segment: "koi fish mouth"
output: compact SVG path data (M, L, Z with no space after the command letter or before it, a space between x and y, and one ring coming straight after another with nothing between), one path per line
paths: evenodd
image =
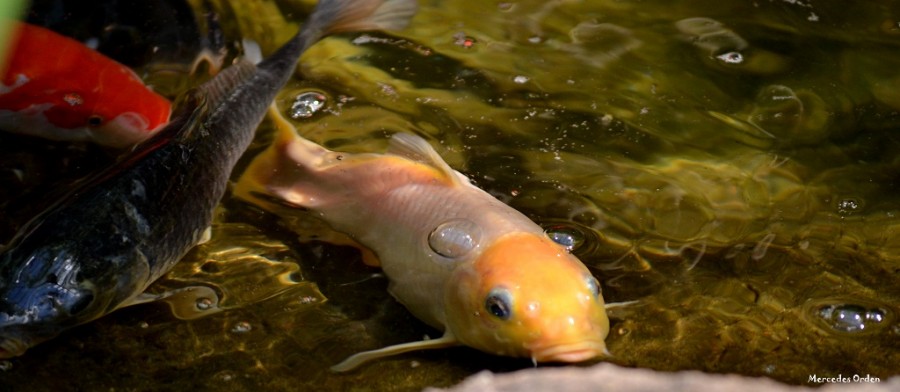
M557 362L570 363L581 362L603 356L611 356L603 341L583 341L581 342L555 345L539 348L533 351L532 359L537 362Z

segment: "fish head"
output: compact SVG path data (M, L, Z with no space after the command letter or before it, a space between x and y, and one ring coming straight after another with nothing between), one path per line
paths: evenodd
M46 285L28 290L13 290L10 294L16 302L12 304L6 297L0 305L0 351L0 358L8 358L22 355L28 348L49 339L76 324L75 320L80 319L79 315L87 309L93 301L93 294L87 290L72 290L50 285Z
M130 146L147 138L167 122L171 114L171 102L148 88L133 70L85 46L79 42L44 28L24 23L18 23L5 74L0 75L0 112L6 112L0 123L7 131L34 135L56 140L88 140L112 147Z
M122 88L112 91L104 90L112 87L96 88L89 91L62 90L58 91L43 90L52 95L42 98L38 97L35 102L38 106L47 108L41 113L50 127L57 129L59 133L86 134L88 139L100 144L115 147L123 147L135 144L149 137L169 120L171 109L169 101L149 90L136 81L125 85L130 88Z
M7 358L22 355L28 348L53 337L65 330L99 315L98 308L102 308L103 301L99 301L92 284L88 281L81 281L77 276L78 268L69 268L63 263L44 263L38 260L32 260L11 275L11 279L0 283L0 358ZM62 264L63 269L53 268Z
M579 260L568 252L564 247L537 233L509 233L488 244L473 262L463 265L455 271L445 293L447 328L462 344L499 355L533 358L534 362L579 362L608 354L604 341L610 329L598 281Z

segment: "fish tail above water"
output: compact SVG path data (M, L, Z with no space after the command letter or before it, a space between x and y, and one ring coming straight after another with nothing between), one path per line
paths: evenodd
M234 66L248 67L254 69L255 74L243 84L246 88L232 92L226 96L220 105L210 105L215 111L209 120L236 127L257 126L269 105L293 73L298 59L306 49L325 36L336 33L374 29L398 29L406 26L417 9L416 0L323 0L317 4L308 21L292 39L264 60L253 66L248 60L243 60Z
M259 68L276 72L286 69L292 69L297 61L289 61L297 58L313 44L327 35L344 32L371 30L396 30L401 29L407 25L417 9L417 2L413 0L325 0L319 2L307 22L298 34L266 60L258 64Z
M398 30L407 26L411 18L417 12L417 2L413 0L367 0L363 1L342 0L320 1L310 18L310 22L305 25L298 37L301 52L306 50L310 45L326 35L343 32L371 30Z

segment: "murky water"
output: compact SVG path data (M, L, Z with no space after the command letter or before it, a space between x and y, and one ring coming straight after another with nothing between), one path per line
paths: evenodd
M450 163L488 191L540 222L558 238L564 238L600 279L607 302L638 301L614 312L608 346L618 364L664 370L692 369L770 377L787 383L804 384L810 375L867 374L884 379L900 373L900 143L900 1L696 1L677 6L668 1L457 1L424 1L411 26L402 32L343 35L320 42L303 57L302 71L282 93L279 103L305 136L336 150L380 151L390 133L412 131L427 136ZM326 369L354 352L439 335L413 318L386 293L387 281L323 223L302 212L267 213L230 197L222 203L211 241L194 249L153 291L202 284L218 291L224 311L196 321L175 320L164 305L151 304L124 309L34 348L23 357L2 362L1 383L33 390L200 390L417 389L429 385L450 385L482 369L502 371L531 367L530 361L495 357L465 348L409 354L375 362L349 374L331 374ZM97 147L57 144L0 133L0 214L4 239L71 182L110 162ZM287 38L312 7L312 1L213 1L228 36L255 38L267 53ZM266 123L244 163L272 137Z

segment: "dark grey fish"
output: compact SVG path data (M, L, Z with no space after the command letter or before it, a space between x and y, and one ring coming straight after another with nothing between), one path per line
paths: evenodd
M75 190L68 196L29 222L4 249L0 257L0 358L19 356L30 347L67 329L100 317L120 307L144 301L142 294L149 284L164 274L200 241L211 223L214 208L222 197L233 167L252 139L256 128L279 90L293 73L298 59L305 49L327 34L351 30L402 28L417 9L415 0L322 0L299 33L271 56L257 65L244 61L230 67L183 99L170 124L156 136L139 146L126 159Z

